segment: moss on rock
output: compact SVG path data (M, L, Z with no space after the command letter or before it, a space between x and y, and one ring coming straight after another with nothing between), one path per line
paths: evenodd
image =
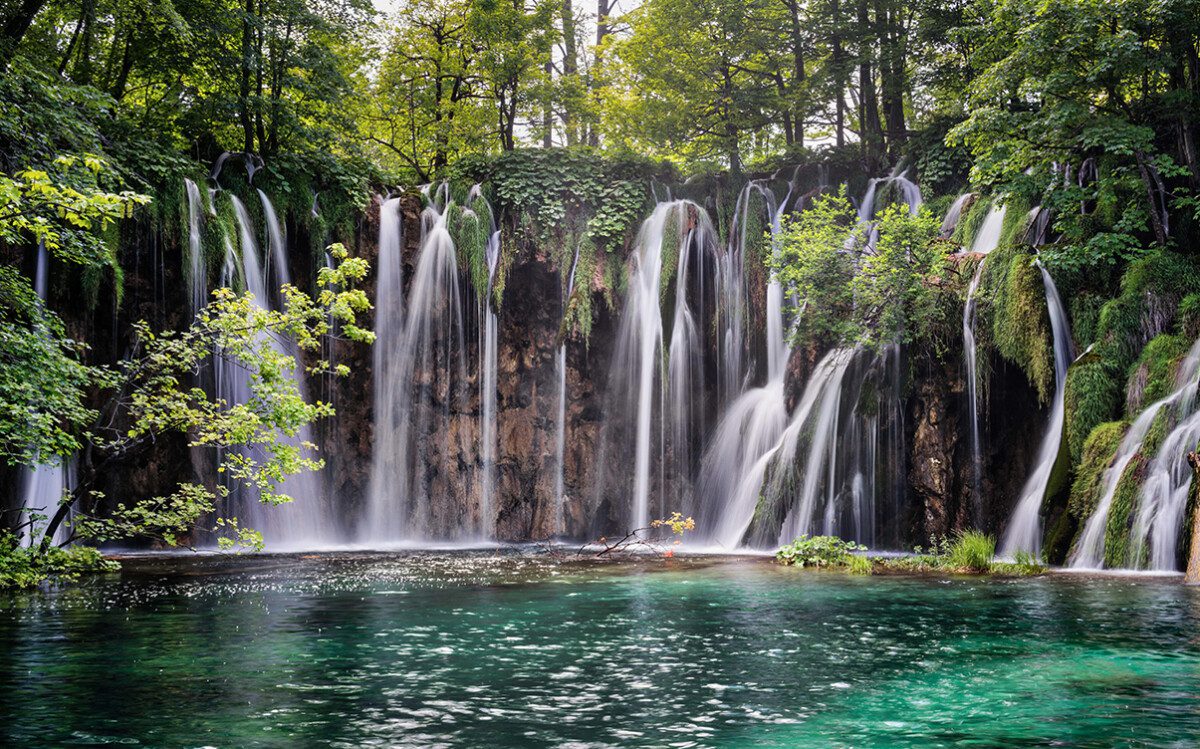
M1083 519L1089 516L1095 508L1103 483L1103 475L1110 465L1128 426L1126 421L1114 421L1100 424L1089 434L1083 447L1082 456L1072 484L1068 506L1071 514L1076 518Z

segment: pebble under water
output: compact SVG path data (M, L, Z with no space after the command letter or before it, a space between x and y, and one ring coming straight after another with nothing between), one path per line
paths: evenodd
M1200 592L1170 580L1057 576L1028 580L862 577L778 567L763 559L680 558L604 565L559 563L542 554L490 551L389 555L365 553L239 557L165 556L127 560L125 571L55 591L4 595L0 605L0 745L15 747L122 745L158 747L665 747L1196 746L1200 740Z

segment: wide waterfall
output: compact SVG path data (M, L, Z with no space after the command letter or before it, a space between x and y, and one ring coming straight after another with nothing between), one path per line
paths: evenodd
M230 487L231 493L221 513L228 517L237 517L241 524L261 532L268 547L273 549L312 548L339 542L342 538L336 519L328 509L320 477L312 472L302 472L287 478L281 489L294 500L278 507L263 504L256 489L240 485ZM238 232L236 247L232 238L226 237L225 273L221 283L226 286L240 286L253 296L253 303L264 309L271 308L277 298L269 293L267 277L260 255L259 243L252 219L245 205L235 195L228 195L234 211ZM249 403L253 398L247 373L241 365L218 356L216 360L216 387L218 396L229 403ZM269 199L260 192L275 260L274 279L277 284L290 283L283 236ZM290 338L271 337L271 345L300 362L298 348ZM298 364L291 373L301 394L308 390L303 366ZM315 444L310 428L304 427L291 442L302 446Z
M1064 423L1066 378L1068 366L1074 357L1070 326L1066 311L1052 278L1044 266L1038 262L1046 293L1047 308L1052 328L1055 369L1055 388L1049 421L1037 455L1034 469L1026 482L1010 519L1000 546L1000 553L1011 556L1019 552L1027 552L1036 557L1040 554L1042 534L1040 512L1054 468L1059 458Z
M854 349L840 349L827 353L811 374L799 402L788 418L784 388L788 349L783 338L782 306L773 306L768 292L768 352L773 341L778 348L765 386L749 389L730 406L705 457L700 483L701 532L709 542L730 549L746 543L764 547L806 532L836 533L870 544L876 540L876 499L883 485L894 483L899 464L901 410L899 402L899 348L891 345L878 355ZM868 232L867 247L873 246L876 197L881 186L892 185L913 214L920 208L920 191L900 173L881 180L872 180L859 204L859 218ZM771 231L777 236L782 206L772 213ZM880 464L881 438L887 459ZM796 459L804 447L804 460Z
M461 454L475 454L465 422L468 398L468 360L458 259L447 221L456 209L447 184L435 190L425 189L427 203L421 215L420 247L403 314L401 310L403 272L398 232L391 223L395 206L385 203L389 223L381 222L380 265L388 269L379 276L378 296L388 304L388 314L376 322L378 360L374 375L376 397L374 450L365 513L356 538L378 545L413 540L485 538L491 531L491 519L483 516L478 502L473 501L471 488L451 484Z

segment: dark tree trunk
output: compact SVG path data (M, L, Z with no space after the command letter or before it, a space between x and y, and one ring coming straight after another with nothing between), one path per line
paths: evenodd
M877 169L880 161L880 147L882 139L882 125L880 118L873 69L873 54L876 38L871 21L867 0L859 0L857 11L859 47L860 127L864 160L872 171Z
M563 73L565 78L572 79L578 74L578 54L576 44L576 25L573 13L573 0L562 0L562 28L564 48L563 67ZM562 118L567 146L575 146L579 141L578 124L571 109L569 102L564 101Z
M845 56L841 32L841 17L840 0L833 0L831 11L832 36L831 41L831 54L834 71L836 95L835 108L835 138L836 146L840 148L845 145L845 91L846 87L845 64Z
M239 118L243 133L244 150L249 153L254 151L254 119L251 107L250 94L251 76L254 63L255 37L254 28L255 0L244 0L243 12L241 56L239 75Z
M21 0L20 5L9 15L3 20L3 24L0 28L0 72L4 72L10 64L22 39L28 31L33 21L45 4L47 0Z
M799 0L786 0L790 18L793 69L792 74L790 110L789 122L785 126L789 127L788 143L801 148L804 144L804 115L802 101L803 88L806 80L806 69L804 49L804 35L802 30Z

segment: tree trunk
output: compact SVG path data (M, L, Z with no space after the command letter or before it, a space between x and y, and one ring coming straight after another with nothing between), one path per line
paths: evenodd
M603 54L601 50L604 41L610 33L609 16L612 7L610 0L597 0L596 50L592 70L592 97L597 106L597 112L603 81ZM588 144L594 147L599 146L599 115L597 114L591 126L588 138Z
M884 115L886 120L888 152L894 160L899 158L901 147L907 139L904 105L904 96L906 88L905 51L906 38L898 20L899 11L886 0L880 0L876 5L876 21L881 29L880 39L882 92Z
M0 73L6 71L12 60L21 41L39 12L45 4L47 0L21 0L20 6L4 19L3 24L0 28Z
M85 85L90 85L92 81L92 58L95 33L95 19L96 13L95 0L83 0L82 7L82 13L83 25L81 35L81 43L78 61L73 78L76 82Z
M801 24L799 0L787 0L791 26L792 59L793 63L791 90L791 100L788 104L790 109L790 123L791 131L787 140L796 147L804 147L804 115L802 101L802 91L806 78L806 70L804 50L804 37Z
M251 70L254 60L255 39L254 28L255 0L244 0L243 10L241 63L239 74L239 118L243 133L244 150L248 153L254 152L254 118L251 110L250 93Z
M553 140L552 136L553 126L553 97L546 93L543 103L543 122L542 147L549 150L553 145ZM544 72L548 83L552 80L553 70L553 63L548 59L544 64Z
M576 42L576 25L573 13L573 0L562 0L562 26L564 55L563 60L563 75L567 80L567 86L574 86L574 80L578 73L578 62ZM578 125L570 102L564 97L562 118L567 146L575 146L579 140Z
M882 125L880 118L874 78L873 61L873 49L877 40L871 21L867 0L859 0L857 11L859 45L860 129L864 158L870 170L878 169L880 158L879 147L882 140Z
M831 42L836 94L835 111L835 138L836 146L840 148L845 145L845 87L846 89L844 51L842 43L840 0L833 0L831 11L831 24L833 29Z
M1151 225L1157 241L1160 246L1165 246L1167 242L1167 229L1159 212L1158 202L1156 198L1156 186L1145 159L1145 154L1140 150L1135 153L1141 179L1145 189L1148 202L1148 212Z

